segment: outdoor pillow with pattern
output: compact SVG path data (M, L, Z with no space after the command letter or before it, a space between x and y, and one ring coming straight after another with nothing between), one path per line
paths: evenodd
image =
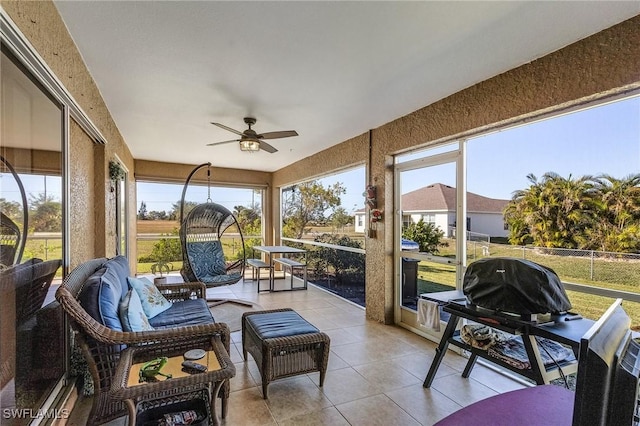
M145 278L128 277L127 279L130 287L137 292L141 302L143 310L147 317L148 318L152 318L170 308L172 305L161 293L155 285L149 280Z
M130 332L141 331L147 331L155 329L150 324L146 315L144 312L138 293L131 288L120 303L119 312L124 331Z

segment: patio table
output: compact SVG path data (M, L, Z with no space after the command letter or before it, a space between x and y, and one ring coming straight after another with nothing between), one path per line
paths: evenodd
M307 252L306 250L282 245L276 246L254 246L253 248L255 257L255 250L265 253L269 256L269 264L272 271L274 270L274 261L275 255L279 254L283 255L290 254L300 254L304 255L306 264L306 256ZM304 287L297 288L291 287L290 289L276 290L275 287L275 272L270 274L269 291L286 291L302 289L306 289L306 282ZM293 269L291 272L293 273Z

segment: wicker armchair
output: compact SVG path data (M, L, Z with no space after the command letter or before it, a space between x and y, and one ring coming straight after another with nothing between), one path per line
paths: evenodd
M88 261L75 268L67 277L56 293L56 297L69 317L76 341L86 359L94 384L94 397L93 404L87 424L102 424L128 413L123 401L114 397L109 393L121 352L125 346L156 344L160 347L169 348L171 352L179 353L195 348L208 350L212 348L216 336L218 335L228 353L230 346L230 332L228 326L222 323L186 326L140 332L126 332L116 331L102 325L87 313L79 303L78 297L87 279L109 259L103 258ZM174 302L191 298L194 293L199 298L206 297L206 287L200 283L183 283L158 286L168 300ZM226 416L229 385L228 380L218 395L222 400L222 417Z

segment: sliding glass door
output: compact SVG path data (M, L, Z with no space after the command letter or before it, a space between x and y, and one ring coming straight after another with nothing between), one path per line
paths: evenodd
M398 316L397 320L415 325L416 317L417 301L421 294L454 290L458 289L463 271L466 247L464 238L469 224L464 207L466 200L464 193L464 144L461 142L434 150L397 158L395 167L396 195L396 270L397 308Z
M1 96L0 147L0 232L0 385L3 411L2 424L26 424L31 421L25 413L36 412L52 394L65 372L65 336L61 309L53 302L55 289L62 279L64 250L63 225L63 174L64 110L60 103L56 102L3 45L0 67Z

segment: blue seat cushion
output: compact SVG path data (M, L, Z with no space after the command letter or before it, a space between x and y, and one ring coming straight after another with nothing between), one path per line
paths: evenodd
M229 284L233 284L241 279L241 275L238 271L238 273L234 273L221 275L212 275L198 276L199 281L206 284L220 284L220 285L228 283Z
M246 317L247 322L261 339L265 339L291 336L303 334L317 333L320 331L294 311L285 311L283 312L276 312L261 314L254 314Z
M192 299L172 303L170 308L148 320L153 328L169 328L179 326L208 324L215 323L214 319L205 300L203 299Z

